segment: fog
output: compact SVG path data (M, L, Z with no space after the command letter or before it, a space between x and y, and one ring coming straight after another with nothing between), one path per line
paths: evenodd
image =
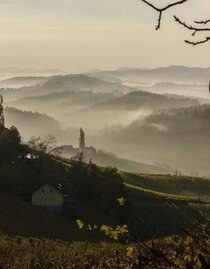
M39 76L33 74L22 76L0 81L1 88L0 93L4 96L5 118L7 127L13 125L17 126L25 142L32 136L44 136L51 133L56 136L59 145L71 145L78 149L79 131L80 126L85 130L86 140L86 145L95 147L97 151L103 149L103 159L101 153L94 155L97 163L110 165L114 162L122 169L124 164L126 170L137 171L153 171L165 173L179 171L186 174L199 173L204 176L210 174L208 160L210 156L209 129L210 124L209 120L210 110L208 84L210 69L206 68L192 68L180 66L170 66L170 67L151 69L134 69L126 68L110 71L99 71L83 74L62 74ZM117 155L114 160L108 153ZM70 156L75 152L66 152ZM157 162L159 167L157 171ZM147 164L151 166L142 166ZM119 158L127 159L126 161Z

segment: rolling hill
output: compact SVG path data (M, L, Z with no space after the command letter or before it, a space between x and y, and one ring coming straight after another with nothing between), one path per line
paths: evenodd
M122 68L117 70L109 71L105 71L97 72L96 75L98 77L111 77L123 80L141 82L145 81L144 80L156 82L161 81L180 82L191 83L195 82L196 83L205 83L207 86L210 76L210 68L189 67L187 66L176 66L172 65L172 66L153 68L155 69L133 68Z
M80 74L80 75L63 75L49 77L45 82L32 86L15 89L0 89L0 94L3 94L6 102L20 98L29 97L48 94L53 92L74 91L84 91L102 92L106 92L110 93L115 91L123 93L126 92L130 92L132 89L119 83L115 83L103 81L99 79Z
M185 107L196 105L198 105L198 101L185 97L175 98L153 93L142 91L134 91L132 92L127 94L119 97L114 98L108 101L103 103L96 106L97 108L108 109L134 110L137 110L143 108L152 110L152 111L160 109L172 108Z
M113 154L106 152L102 150L96 150L93 148L89 148L91 149L84 150L84 157L87 161L90 160L94 163L100 166L108 166L115 167L120 170L131 172L159 173L166 174L172 173L172 174L176 171L171 168L162 166L143 163L137 162L119 157ZM62 155L65 157L69 158L73 157L78 153L78 149L74 149L72 146L64 145L62 147Z
M44 81L48 80L48 77L38 76L28 76L24 77L15 77L0 81L0 88L18 88L23 87L30 86L43 83Z
M142 122L142 119L136 120L132 123L124 127L111 129L107 130L101 138L96 141L106 150L111 151L117 154L124 154L124 157L133 159L140 161L165 163L185 173L195 173L199 172L203 175L207 175L210 173L208 160L210 156L209 125L209 117L210 109L209 105L200 106L157 112L148 116Z
M77 136L78 130L76 129L70 128L67 130L62 129L57 121L53 118L41 113L21 110L17 109L13 107L6 107L4 111L5 113L5 122L7 127L16 126L20 132L24 141L26 141L33 136L37 137L39 136L43 137L50 134L54 135L60 142L70 142L74 143L75 142L73 138Z

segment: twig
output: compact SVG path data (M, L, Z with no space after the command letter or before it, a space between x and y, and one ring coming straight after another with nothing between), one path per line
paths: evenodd
M205 25L210 22L210 18L209 20L201 21L195 21L193 22L197 24L201 24Z
M210 30L210 28L202 28L189 25L183 21L178 18L179 17L174 16L175 21L177 22L185 28L186 28L191 31L193 31L192 36L194 36L199 32L209 32ZM195 41L185 40L185 43L195 46L198 45L203 44L209 41L210 39L210 37L206 37L205 39L199 41Z
M174 18L176 22L177 22L186 28L191 31L193 31L193 34L191 35L194 35L198 32L203 32L210 31L210 28L200 28L189 25L183 21L182 21L177 17L174 15Z
M198 45L203 44L209 41L210 39L210 37L206 37L206 38L200 41L195 41L195 42L187 40L185 40L185 43L195 46Z

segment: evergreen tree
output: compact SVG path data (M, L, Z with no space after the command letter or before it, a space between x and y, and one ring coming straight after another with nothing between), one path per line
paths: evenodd
M0 97L0 131L2 131L4 129L5 125L4 115L3 106L3 98L1 94Z

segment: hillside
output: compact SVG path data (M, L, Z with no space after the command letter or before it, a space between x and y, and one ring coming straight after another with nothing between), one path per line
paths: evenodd
M30 137L35 136L42 136L42 137L50 134L54 134L58 139L62 138L64 140L69 134L61 129L59 124L56 120L51 117L50 117L45 114L37 113L38 112L24 111L20 110L13 107L6 107L5 110L6 125L9 126L13 126L11 125L17 126L24 139L24 140L28 140Z
M169 168L170 167L165 167L157 166L149 164L137 162L119 157L113 154L106 152L102 150L86 149L88 150L84 150L84 157L86 161L90 160L94 163L100 166L109 166L116 167L117 169L129 172L134 172L155 173L161 173L163 174L174 173L174 170ZM72 146L64 145L62 147L62 155L65 157L70 158L75 156L78 152L78 150L73 148Z
M39 269L60 268L71 268L72 264L76 268L90 268L96 268L119 269L119 265L125 268L159 269L171 267L177 268L177 264L182 268L187 269L191 265L191 261L196 262L197 268L204 268L200 260L204 261L208 265L210 261L209 256L209 248L204 247L208 244L209 230L202 234L202 230L197 234L201 240L190 236L180 237L176 236L153 240L148 242L131 244L109 243L92 244L87 242L83 243L76 242L70 243L59 241L44 239L17 237L13 238L4 236L0 236L0 250L2 254L0 257L0 264L2 268L9 269L11 268L16 269L22 268L29 269L35 268ZM158 252L158 259L155 258Z
M202 199L207 200L210 195L210 180L208 179L178 175L169 175L147 174L140 174L124 173L122 174L124 182L130 184L155 191L160 192L177 195L194 196L200 197L201 201Z
M198 171L203 175L209 175L209 166L208 159L210 158L209 123L210 108L208 104L207 105L199 106L172 110L156 112L146 117L143 122L141 119L135 121L131 124L121 128L109 129L98 141L104 149L109 150L117 154L122 154L126 152L125 158L131 158L131 155L136 161L141 161L165 163L185 173L192 173L196 174Z
M19 197L0 192L0 234L5 234L10 236L14 236L21 235L21 236L43 238L41 237L50 238L55 240L72 241L85 241L87 240L91 242L105 240L101 233L94 232L90 234L84 230L79 230L75 223L75 211L72 209L72 213L67 216L54 215L47 212L43 209L38 208L34 207L28 202L23 201L21 197ZM77 205L73 204L72 207L76 206L77 210L81 210L79 214L81 218L85 219L89 218L97 224L100 224L102 221L114 225L115 222L110 218L95 209L84 205ZM97 221L98 218L101 221Z
M194 197L185 195L175 195L161 191L157 191L125 183L124 173L110 167L100 167L90 162L84 162L82 154L78 154L76 158L68 159L58 157L49 153L51 149L49 139L45 142L41 140L35 141L31 144L31 148L20 143L20 136L16 128L7 129L5 127L0 133L0 191L0 215L1 219L0 226L0 231L4 234L43 237L66 240L86 240L99 241L104 239L100 234L90 238L85 228L84 235L76 232L76 228L74 223L76 219L82 219L86 224L97 225L107 224L113 226L127 223L130 230L143 239L149 239L155 236L181 234L183 228L193 228L195 221L202 223L208 222L208 217L202 212L202 208L208 204L201 201L198 197ZM31 194L45 184L49 184L53 186L62 186L58 189L63 193L65 198L63 208L62 215L58 216L51 215L46 212L44 208L35 208L31 206ZM117 200L122 197L127 201L123 207ZM25 157L29 154L35 154L36 158L31 158ZM197 185L199 190L199 181Z
M68 216L57 216L46 212L42 209L32 207L29 202L23 202L20 198L3 193L0 194L0 215L1 219L0 226L0 230L1 234L6 234L11 236L20 235L25 236L42 237L67 241L87 241L94 242L104 241L105 237L101 234L97 232L89 232L85 230L79 230L75 223L75 218L81 218L85 223L101 225L104 224L115 226L118 222L114 219L103 214L94 207L91 207L84 204L78 204L72 201L71 211L69 211ZM158 193L136 187L131 185L127 185L128 200L132 210L128 212L129 218L129 228L144 239L149 239L155 236L159 237L165 235L182 234L182 229L188 227L193 227L194 220L204 223L206 222L205 217L200 214L199 210L202 206L197 198L189 198L186 196L176 196ZM197 208L194 207L197 203ZM154 229L154 223L156 224Z
M142 188L127 184L126 185L127 187L128 197L132 206L133 213L131 225L136 233L142 238L148 239L152 237L160 237L175 234L183 234L183 229L187 228L193 228L196 222L203 223L207 222L206 216L204 210L202 210L202 204L196 197L190 198L186 196L177 196L164 193L156 192Z

